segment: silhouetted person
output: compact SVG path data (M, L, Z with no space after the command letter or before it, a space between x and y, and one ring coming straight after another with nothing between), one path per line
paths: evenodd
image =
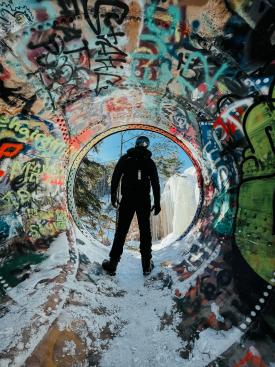
M119 204L118 215L118 221L113 243L109 256L111 260L104 260L102 266L109 274L115 275L117 265L121 257L125 240L132 220L135 212L137 215L140 233L140 249L142 261L142 266L144 275L148 275L154 267L151 252L152 242L150 226L150 212L154 209L155 216L161 211L160 204L160 188L158 174L156 166L154 162L151 158L152 154L147 148L150 143L149 139L145 136L141 136L137 138L135 147L128 150L127 153L120 158L114 170L111 183L111 200L112 204L116 209ZM121 177L122 177L121 186L121 193L122 197L119 203L117 192ZM154 205L151 209L150 191L152 185L154 200Z

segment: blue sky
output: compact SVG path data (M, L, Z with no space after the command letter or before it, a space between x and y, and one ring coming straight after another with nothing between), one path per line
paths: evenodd
M151 131L138 129L139 130L126 130L122 132L118 132L111 135L101 141L99 148L99 153L95 152L93 147L87 154L89 158L99 163L104 163L109 161L118 160L120 156L121 138L123 142L122 147L122 154L126 153L128 149L134 147L135 145L136 138L141 135L147 136L150 140L150 144L149 149L152 153L152 159L154 159L154 146L160 143L165 144L167 151L176 152L183 164L185 169L193 165L191 160L182 148L176 144L176 143L162 135Z

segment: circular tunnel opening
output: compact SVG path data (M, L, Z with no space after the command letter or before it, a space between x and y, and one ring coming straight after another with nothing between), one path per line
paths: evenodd
M157 169L160 188L160 200L161 212L156 216L153 209L150 216L150 227L152 239L153 251L170 245L174 242L183 238L190 230L198 217L202 204L201 174L197 163L184 143L165 131L148 126L134 127L130 129L126 126L124 130L110 132L86 145L80 153L81 159L75 175L73 190L74 205L69 201L71 211L80 230L89 235L92 241L98 241L107 246L111 246L117 226L118 214L118 209L113 207L111 203L111 183L115 168L120 158L124 156L135 147L136 141L139 136L145 136L150 140L148 151L152 157ZM140 237L138 219L135 212L125 242L125 249L137 250ZM152 209L154 204L154 198L151 181L150 188L150 200ZM121 201L121 177L119 182L118 193L119 201ZM73 193L69 193L70 198Z

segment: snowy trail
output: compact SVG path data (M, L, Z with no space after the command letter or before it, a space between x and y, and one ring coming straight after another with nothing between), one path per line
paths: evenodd
M164 268L161 264L167 257L167 252L160 250L158 245L153 252L155 267L149 277L143 277L140 256L137 252L126 250L123 254L117 270L116 276L112 277L104 273L95 278L99 292L93 300L93 307L103 308L107 311L101 319L97 317L89 321L91 326L97 330L103 329L106 324L114 333L103 348L98 340L96 348L102 352L97 367L162 367L171 366L202 367L208 364L237 340L239 340L241 333L238 328L233 328L228 331L216 331L209 329L204 331L194 345L194 351L188 360L182 358L180 352L184 350L186 342L178 336L177 328L183 317L177 312L173 298L175 287L179 286L174 272L168 268ZM81 246L80 251L84 251L89 258L93 254L93 260L100 263L107 256L108 250L99 246L95 252L95 247L91 251L90 246ZM179 244L169 247L169 259L175 261L181 251ZM180 283L181 290L186 292L198 274L194 273L188 280ZM199 271L200 272L220 253L218 248ZM114 294L120 294L119 297L102 296L107 290ZM164 279L171 279L170 283ZM210 338L213 343L208 343Z
M121 333L110 344L109 348L102 358L100 366L105 367L125 366L148 367L173 365L174 366L182 366L182 360L179 354L179 350L183 347L183 343L177 335L173 318L171 290L167 288L162 289L161 284L154 280L146 280L142 274L140 260L136 255L127 252L123 254L123 259L119 265L117 276L117 284L126 291L125 296L121 298L119 306L121 318L127 322ZM170 325L166 325L161 321L165 315L171 315ZM152 274L157 273L157 268Z
M9 312L1 318L1 323L8 325L22 325L16 338L6 335L2 343L3 352L6 352L6 358L0 361L1 367L21 366L26 359L26 366L41 365L46 357L45 348L52 351L53 362L57 357L62 365L85 367L165 367L204 367L230 347L236 341L240 339L241 333L239 329L234 327L227 331L217 331L209 328L201 332L198 339L194 343L189 359L184 359L183 354L188 347L178 332L178 327L188 316L178 312L174 297L176 288L180 288L181 292L185 294L198 275L219 254L219 246L196 272L184 281L179 281L175 272L166 264L175 263L183 256L183 246L187 252L189 246L188 242L180 243L176 242L172 245L161 249L159 244L154 245L153 256L155 268L148 277L143 277L140 255L136 250L125 250L115 276L111 277L104 272L100 264L108 255L109 249L96 241L92 243L78 232L75 249L76 259L63 253L67 245L64 236L57 239L55 245L59 247L59 255L53 258L53 266L59 267L61 262L67 264L65 260L69 260L70 266L65 266L66 277L61 281L51 280L52 274L47 260L41 267L41 272L36 272L11 291L18 294L15 304L10 306ZM47 305L47 309L36 306L32 309L28 308L29 303L34 304L34 300L50 286L51 294L58 285L63 294L59 298L54 291L54 300L58 305L53 309ZM33 283L43 275L48 280L48 284L44 282L25 303L19 302L26 293L26 288L34 290ZM38 334L34 323L30 331L28 344L23 329L29 327L29 320L34 319L38 309L41 317L37 319ZM31 314L28 319L19 315L27 311ZM18 349L11 350L17 344ZM17 313L19 307L22 313Z

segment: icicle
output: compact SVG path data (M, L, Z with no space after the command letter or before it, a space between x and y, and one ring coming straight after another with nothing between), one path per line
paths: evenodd
M171 176L165 184L164 188L161 195L161 206L162 210L158 216L152 216L151 221L152 241L157 241L163 239L169 235L173 234L172 238L179 236L184 233L184 232L191 222L195 214L199 200L199 190L196 178L196 173L194 167L192 167L184 171L184 173L180 175L178 174Z

